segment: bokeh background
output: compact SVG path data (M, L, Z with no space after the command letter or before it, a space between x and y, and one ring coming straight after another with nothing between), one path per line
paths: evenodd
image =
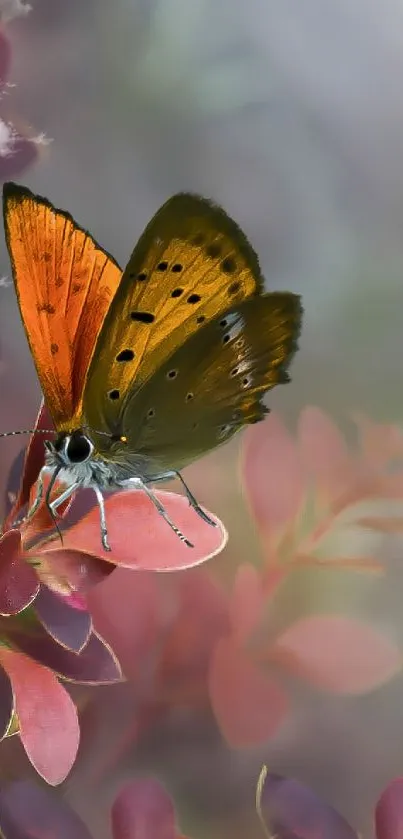
M17 0L2 1L0 11L12 52L7 85L0 101L0 117L37 142L35 160L14 177L73 214L123 265L150 216L174 191L191 190L219 201L244 229L258 252L268 288L301 293L305 311L300 350L292 368L292 384L271 394L269 403L295 436L301 410L317 405L354 448L357 434L352 417L361 414L375 423L402 423L403 197L403 6L395 0L190 0L34 0L27 14ZM83 815L98 838L108 837L107 809L122 779L147 772L161 777L173 795L184 832L194 837L262 836L254 811L254 788L263 760L275 771L308 782L364 833L371 836L372 804L387 780L403 771L402 678L398 667L384 684L360 696L348 690L318 691L290 676L286 684L292 700L287 715L269 737L247 745L230 743L209 702L207 660L215 643L226 631L226 610L239 567L248 562L260 571L267 559L267 541L248 501L251 491L264 496L272 467L269 457L254 481L252 459L247 483L242 475L243 445L240 439L188 469L185 476L199 500L223 519L231 535L227 549L207 569L174 577L117 576L93 605L105 635L119 644L131 685L74 692L82 712L83 739L77 766L59 792ZM335 613L360 619L402 650L403 547L397 525L363 551L382 562L382 574L339 568L300 568L290 573L271 606L271 633L310 613ZM0 364L1 428L7 430L32 426L41 397L17 309L13 287L5 281L0 285ZM14 737L3 745L0 775L27 778L31 772ZM2 494L22 441L5 439L0 445ZM162 676L150 681L175 620L181 653L167 653ZM4 240L0 241L0 276L11 278ZM149 630L150 608L158 611L158 638ZM157 585L158 605L144 594ZM114 616L126 595L119 625ZM206 632L208 651L197 652ZM189 609L181 631L178 614ZM281 457L274 464L281 476ZM389 439L387 428L377 439Z

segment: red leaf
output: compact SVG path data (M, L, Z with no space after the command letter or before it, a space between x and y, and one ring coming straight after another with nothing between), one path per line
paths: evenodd
M21 552L21 533L17 530L10 530L0 540L0 614L5 616L19 613L33 602L39 590L39 581L36 573L32 566L28 564Z
M2 788L0 792L0 829L5 839L46 839L84 839L93 839L87 828L80 818L60 796L56 796L48 790L28 781L19 781Z
M168 793L158 781L151 778L143 780L131 781L121 790L114 802L111 814L113 839L176 839L175 814L172 801Z
M244 434L243 469L244 482L253 513L259 526L268 532L280 529L297 515L303 500L304 492L304 477L294 440L278 417L272 413L266 421L248 428Z
M209 683L211 703L219 725L224 736L230 745L237 747L256 745L263 743L276 732L286 716L288 705L286 694L275 677L260 670L246 653L229 637L218 642L213 654L210 668Z
M0 648L0 660L12 683L15 700L15 709L19 722L21 739L28 757L38 773L49 783L53 785L61 783L69 772L75 760L79 742L79 727L75 705L70 697L52 672L21 653L4 648Z
M294 674L304 678L322 689L341 694L357 694L371 690L386 682L399 672L402 662L401 653L393 643L370 627L355 620L338 615L317 615L299 620L289 627L270 647L267 659L273 659Z
M118 493L106 499L105 505L111 553L105 552L102 547L98 508L93 510L63 535L64 547L92 554L114 564L135 569L158 571L171 571L196 566L220 552L226 544L227 535L222 524L212 515L218 526L214 527L204 522L190 506L186 498L177 494L157 491L156 495L163 504L168 514L175 524L194 545L192 549L181 541L164 520L144 492L138 491L127 491ZM60 542L55 540L46 545L56 551L60 546Z
M4 525L5 529L11 526L11 524L18 516L20 510L24 505L28 503L31 489L38 477L40 470L44 463L45 453L44 440L46 437L42 434L33 434L30 439L25 455L21 488L14 505ZM53 424L49 414L43 402L42 403L34 427L36 429L52 429Z
M381 795L376 807L375 814L375 819L376 835L377 839L403 839L403 778L401 777L393 780L386 788Z

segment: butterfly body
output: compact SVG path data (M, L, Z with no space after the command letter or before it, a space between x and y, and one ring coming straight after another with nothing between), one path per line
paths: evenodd
M221 208L198 196L183 193L173 197L160 209L144 231L123 273L109 254L66 213L53 207L48 201L15 184L4 185L4 212L6 235L21 314L46 401L56 427L57 440L47 443L45 470L66 486L57 503L82 487L92 487L99 501L104 547L108 547L102 493L107 489L140 488L158 505L158 500L148 485L180 475L180 469L227 440L248 423L260 421L268 411L261 398L275 385L288 381L287 369L294 353L300 328L301 308L299 296L288 292L265 292L257 256L239 227ZM208 519L184 484L190 502L201 516ZM42 495L39 487L36 508Z

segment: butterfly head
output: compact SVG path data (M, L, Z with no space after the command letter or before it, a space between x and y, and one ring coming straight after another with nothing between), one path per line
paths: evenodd
M54 442L50 441L46 441L45 445L48 453L48 460L53 460L56 465L63 467L69 467L87 463L91 458L94 452L94 445L86 433L82 429L78 429L70 433L61 433Z

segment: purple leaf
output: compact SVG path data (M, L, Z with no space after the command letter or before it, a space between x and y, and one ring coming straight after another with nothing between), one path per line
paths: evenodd
M344 818L332 807L322 800L311 790L298 781L270 773L261 775L260 816L269 834L276 835L277 839L339 839L357 839L357 835Z
M9 678L1 666L0 668L0 739L3 739L7 733L12 717L14 705L14 700L12 686Z
M91 835L85 825L79 817L61 797L28 781L18 781L6 787L0 791L0 828L5 839L37 839L41 837L49 839L87 839L92 839Z
M84 684L107 684L121 681L121 671L117 660L110 648L96 633L91 633L87 644L81 652L75 653L57 644L40 625L30 633L23 632L15 625L8 633L11 641L18 649L64 678L68 680Z
M41 586L40 591L35 601L34 607L38 618L46 630L60 645L76 652L80 652L88 641L92 628L91 616L88 612L73 608L45 586Z

